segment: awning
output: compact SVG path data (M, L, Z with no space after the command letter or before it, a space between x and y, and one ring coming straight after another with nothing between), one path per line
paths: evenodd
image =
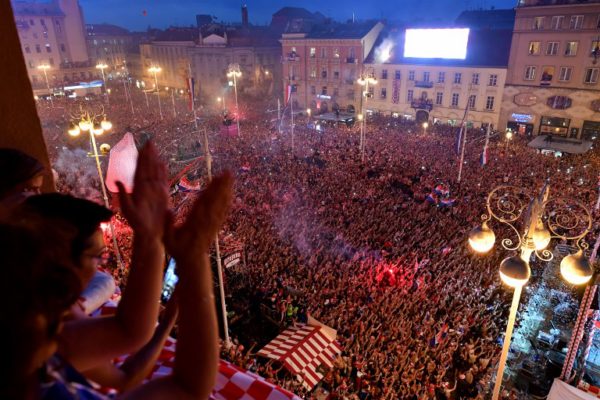
M257 353L258 355L279 361L285 366L288 371L295 375L308 390L312 390L324 377L319 368L322 364L329 368L333 368L333 360L342 352L335 339L335 330L321 324L313 320L310 325L301 325L287 329Z
M538 135L527 145L530 147L542 150L549 150L572 154L582 154L588 151L592 146L592 142L566 138L557 136L545 135Z

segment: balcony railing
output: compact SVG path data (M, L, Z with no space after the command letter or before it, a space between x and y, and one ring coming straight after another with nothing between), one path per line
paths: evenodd
M424 88L432 88L433 86L433 82L431 81L415 81L414 84L415 87Z
M285 60L293 62L298 61L300 60L300 56L295 53L289 53L285 56Z
M425 110L430 111L433 109L433 104L432 100L426 100L418 99L420 100L415 100L411 101L411 108L417 109L421 109Z
M355 64L357 63L357 59L354 57L347 57L346 59L346 63L351 64Z

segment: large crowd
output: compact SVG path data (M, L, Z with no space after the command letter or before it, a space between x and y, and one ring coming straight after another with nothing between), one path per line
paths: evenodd
M596 201L600 155L596 148L584 155L546 156L526 146L527 138L517 137L507 146L502 135L493 136L488 149L488 164L479 165L485 134L481 129L469 128L461 183L457 182L458 158L454 150L457 127L436 124L425 134L414 122L379 116L370 117L366 134L366 158L360 162L358 127L327 126L322 133L308 128L307 117L297 117L292 152L289 119L283 120L281 133L271 113L260 113L273 105L255 100L241 124L241 134L233 137L221 133L221 115L200 109L198 130L183 98L178 100L177 119L167 112L161 121L154 107L147 108L140 96L135 116L116 94L105 110L115 128L106 141L113 144L128 130L140 144L151 137L173 176L204 152L202 130L207 129L215 173L227 169L236 172L233 206L222 232L234 235L245 247L244 279L226 284L230 303L259 302L268 306L283 326L300 322L308 315L335 329L343 352L321 382L320 390L329 393L330 399L487 399L494 366L498 359L511 296L500 283L496 267L507 252L497 251L486 257L474 255L465 244L469 231L481 221L487 194L495 186L507 183L537 192L546 178L551 180L551 194L571 195L592 208ZM52 159L58 159L65 148L86 147L85 140L68 143L66 115L71 115L76 103L63 103L63 109L40 104L39 109ZM307 398L311 397L300 384L276 366L257 359L255 346L225 348L221 355ZM444 208L425 200L439 184L447 188L455 204ZM66 179L74 171L57 171L60 190L74 193L78 181ZM118 241L127 261L132 248L130 234L121 234ZM172 208L188 200L189 194L176 193L171 196ZM202 178L206 173L204 163L198 163L190 179ZM235 332L240 342L249 343L242 332Z

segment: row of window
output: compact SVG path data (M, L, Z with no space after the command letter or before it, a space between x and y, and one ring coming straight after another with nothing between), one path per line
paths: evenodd
M487 86L497 86L498 78L498 74L489 74L487 81ZM481 80L481 73L471 73L471 79L470 83L474 85L479 85ZM463 81L463 73L457 72L453 76L452 84L461 84ZM437 75L437 83L446 83L446 72L440 71ZM422 72L422 82L431 82L431 74L427 71ZM416 73L413 69L408 72L408 81L416 81ZM382 70L381 79L387 79L387 70ZM400 79L401 75L399 70L395 70L395 79Z
M30 45L25 43L24 50L26 54L31 54L32 52ZM46 51L46 53L51 53L52 51L51 45L47 42L44 47ZM39 44L35 44L34 48L35 48L36 53L42 53L42 46ZM62 52L66 52L66 48L64 44L60 43L60 48Z
M331 49L331 56L334 58L340 58L341 54L340 49L336 47ZM328 47L320 47L320 58L328 58ZM317 47L309 47L309 58L316 58L317 52ZM348 50L348 58L352 59L356 58L355 54L355 48L351 47ZM296 47L291 47L290 54L295 55L298 53Z
M576 56L578 51L579 45L579 41L566 41L564 48L564 56ZM554 41L550 41L546 43L545 55L550 56L558 55L560 50L560 42ZM542 41L530 41L528 48L528 55L540 55L542 50ZM593 55L598 53L600 48L600 40L592 40L590 48L590 54Z
M32 60L28 60L28 64L29 68L36 68L35 62ZM54 58L52 57L51 56L48 60L48 65L53 66L54 66ZM42 62L41 61L39 65L43 65L47 63Z
M485 109L487 111L494 111L495 97L493 96L487 96L486 100ZM451 97L451 107L458 107L459 105L460 96L459 93L453 93ZM435 104L438 105L443 106L443 92L436 92ZM475 109L476 99L476 95L471 95L468 99L468 107L471 109ZM407 92L407 102L410 103L415 100L414 95L414 90L410 89ZM381 94L381 98L384 99L387 97L387 90L382 90ZM428 101L426 99L421 101Z
M555 75L555 66L545 66L541 68L540 81L543 83L548 83L552 81ZM586 68L584 75L584 83L589 84L596 84L598 80L599 68ZM559 67L558 82L566 82L570 81L572 77L573 67L567 66L563 66ZM538 73L538 66L526 66L524 76L524 80L532 81L537 79Z
M544 16L534 17L533 22L533 29L536 30L551 29L553 30L570 29L574 30L583 28L584 20L584 15L572 15L566 17L561 15L559 16L546 17ZM600 29L600 16L597 19L596 27ZM568 26L565 24L568 20Z

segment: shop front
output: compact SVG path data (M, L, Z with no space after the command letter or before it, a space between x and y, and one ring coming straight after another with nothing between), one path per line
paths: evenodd
M565 137L569 137L569 128L571 120L567 118L553 117L545 116L541 117L539 132L540 135L552 135Z
M590 121L586 120L583 122L581 139L593 141L600 137L600 122L596 121Z
M507 123L507 129L509 129L514 133L518 134L521 136L532 136L534 129L534 116L530 114L514 113L510 114L510 119Z

